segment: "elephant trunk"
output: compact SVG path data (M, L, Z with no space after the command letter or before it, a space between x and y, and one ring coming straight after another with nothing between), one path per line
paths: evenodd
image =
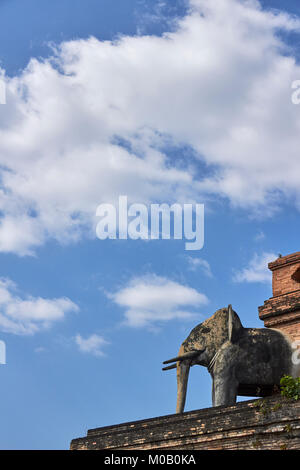
M183 413L185 404L187 388L190 365L191 360L186 360L178 361L177 364L177 402L176 413ZM184 353L183 347L182 345L179 351L179 356Z

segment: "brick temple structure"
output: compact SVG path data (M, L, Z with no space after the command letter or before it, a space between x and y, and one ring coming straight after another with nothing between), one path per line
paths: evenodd
M71 450L104 450L108 451L125 450L227 450L300 450L300 401L289 400L279 394L260 400L253 400L238 403L233 406L210 408L115 425L89 430L85 437L74 439L71 443ZM273 297L265 301L263 306L259 307L259 318L264 321L265 327L278 329L289 335L294 340L300 340L300 251L277 259L268 265L273 277Z
M132 422L89 430L86 437L75 439L71 442L71 450L104 450L113 452L120 450L145 450L149 451L158 450L162 451L179 450L300 450L300 401L291 401L279 395L265 398L262 402L255 400L240 402L233 406L210 408Z
M273 262L269 263L268 267L272 272L273 280L272 278L273 295L270 299L265 301L263 306L259 307L259 318L264 321L265 327L274 328L278 329L289 335L295 340L300 340L300 251L292 254L279 258Z

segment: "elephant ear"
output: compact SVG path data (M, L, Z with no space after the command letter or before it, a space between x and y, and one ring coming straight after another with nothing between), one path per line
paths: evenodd
M228 337L229 341L233 343L236 342L240 335L243 329L243 327L239 318L237 314L233 311L232 306L233 305L229 305L228 308Z

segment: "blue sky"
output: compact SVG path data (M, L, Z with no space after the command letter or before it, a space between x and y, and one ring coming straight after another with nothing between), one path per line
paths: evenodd
M292 81L300 79L299 53L300 7L297 1L240 2L236 0L193 1L91 0L0 0L0 65L6 81L7 103L0 106L0 339L7 344L7 365L0 365L0 449L67 449L72 438L83 436L89 428L174 413L176 402L176 373L161 371L161 361L175 356L182 341L195 325L231 302L246 327L262 327L256 308L271 296L271 279L266 267L269 260L299 250L300 171L299 144L300 107L291 103ZM205 203L205 244L201 251L185 251L185 240L98 240L95 235L95 210L99 203L114 202L124 193L132 203ZM211 380L206 370L194 367L191 371L186 410L211 406Z

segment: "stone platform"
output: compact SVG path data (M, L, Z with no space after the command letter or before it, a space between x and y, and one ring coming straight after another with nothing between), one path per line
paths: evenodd
M71 442L71 450L191 450L300 450L300 400L294 401L276 395L263 399L240 402L233 406L227 407L218 407L204 409L143 420L89 430L86 437L75 439Z

